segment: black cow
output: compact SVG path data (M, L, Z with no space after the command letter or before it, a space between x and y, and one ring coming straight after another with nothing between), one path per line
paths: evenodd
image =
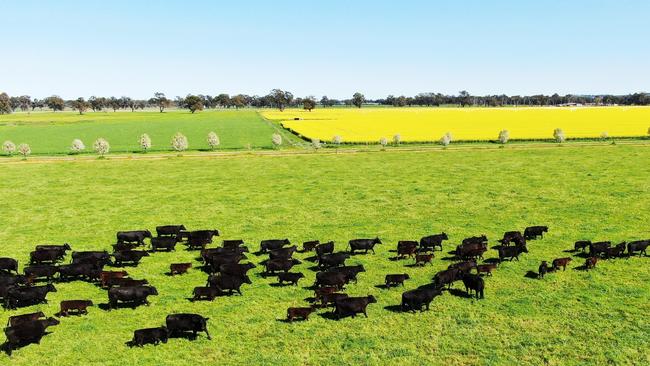
M148 328L135 330L133 338L130 342L127 342L127 345L131 347L136 346L141 347L146 344L150 344L157 345L161 342L163 343L167 343L169 337L169 333L167 327L156 327L154 328Z
M108 290L109 306L111 308L116 308L119 302L132 303L134 307L141 303L149 305L148 296L153 295L158 295L156 288L152 286L135 286L131 287L113 287Z
M377 237L373 239L354 239L349 241L349 250L352 255L357 251L364 251L365 254L367 254L369 250L375 253L374 248L375 244L382 244L381 240Z
M144 238L152 238L152 233L148 230L137 230L135 231L123 231L117 232L116 236L117 240L117 243L137 243L140 245L144 245Z
M215 298L223 293L221 290L215 287L204 286L198 286L194 288L192 301L207 300L211 301Z
M36 251L43 250L57 250L63 252L65 255L65 252L71 250L71 246L67 243L65 243L61 245L45 244L37 245L35 248Z
M285 283L283 282L288 282L294 285L297 285L299 280L302 278L304 278L304 274L299 272L297 273L285 272L287 273L279 273L278 276L278 282L281 284Z
M179 335L186 332L192 332L194 338L196 338L198 332L205 332L208 339L212 339L207 328L207 322L209 319L197 314L185 313L180 313L178 314L171 314L166 317L166 325L171 335Z
M128 251L117 252L113 253L114 262L115 266L123 266L126 262L126 264L137 265L143 257L149 256L149 253L145 251L136 251L132 250Z
M33 266L28 266L23 269L25 275L34 279L38 279L45 278L51 282L58 271L58 267L51 265L35 265Z
M309 241L303 242L303 247L302 251L305 252L309 252L315 250L315 249L320 243L320 241L319 240L315 240L313 241Z
M525 239L521 232L517 231L510 231L504 233L503 239L497 241L504 245L510 245L508 244L513 243L516 245L526 244Z
M442 252L442 242L449 239L446 233L442 232L443 233L422 237L420 240L420 245L421 249L426 250L428 249L435 250L435 247L439 247Z
M470 273L472 269L476 268L477 265L475 261L464 261L462 262L454 263L448 266L448 270L453 268L457 269L462 273L460 274Z
M30 264L53 264L63 259L63 255L66 253L55 249L49 249L47 250L39 250L30 252Z
M450 268L452 269L443 270L437 273L434 277L433 281L436 287L441 288L445 286L451 289L451 285L456 281L460 279L461 271L455 268Z
M350 258L350 254L343 252L338 253L324 254L319 259L319 264L318 262L319 267L324 268L328 268L340 266L345 265L345 260Z
M410 276L407 274L387 274L385 277L385 284L386 288L390 288L393 285L400 285L404 286L404 281L410 279Z
M594 257L598 257L602 255L602 254L606 254L607 250L611 247L611 242L607 241L605 241L601 242L592 243L589 245L590 253L589 251L590 256Z
M413 290L407 291L402 294L401 309L403 312L408 311L417 312L415 310L424 311L423 307L429 310L430 304L436 296L440 296L442 292L440 288L433 288L429 286L424 286Z
M623 256L626 248L626 244L627 243L623 242L616 245L616 246L612 248L608 248L605 254L607 259L624 257Z
M582 240L580 241L576 241L574 245L574 251L578 251L579 250L583 252L584 252L586 247L587 249L593 243L590 241L586 240Z
M271 250L269 254L269 257L271 260L276 259L291 259L293 255L296 252L297 248L294 244L294 246Z
M519 255L522 253L528 253L528 248L524 245L516 245L511 247L509 246L500 246L498 249L499 261L502 262L505 258L510 258L510 262L514 259L519 260Z
M524 229L524 238L527 240L532 240L537 239L538 235L539 236L543 238L543 234L547 232L548 232L548 226L531 226Z
M214 236L219 236L219 231L215 229L216 230L201 230L188 232L188 239L187 246L188 244L188 249L192 250L197 249L203 249L208 244L212 243Z
M140 280L136 279L128 278L110 278L105 281L106 287L111 288L115 286L124 287L130 287L143 286L148 285L148 281L145 279Z
M418 245L418 241L399 241L397 247L397 257L399 258L412 257L416 254Z
M150 240L152 250L155 251L165 250L166 251L175 251L175 247L178 241L177 236L168 236L166 237L157 237Z
M296 319L308 320L309 315L315 311L316 310L313 306L311 307L292 307L288 308L287 313L287 321L292 322Z
M538 268L538 277L539 279L543 279L547 272L548 274L549 270L549 267L547 261L542 261L539 267Z
M33 277L29 277L22 275L11 275L9 276L0 276L0 298L4 299L6 296L9 289L13 288L18 285L31 284L33 280Z
M115 252L130 250L133 250L139 247L139 244L135 243L117 243L112 245L114 253Z
M46 330L49 326L58 325L59 321L53 318L47 318L49 319L35 320L28 322L16 327L11 327L5 328L5 333L7 340L5 344L7 354L11 355L12 351L27 344L34 343L40 343L41 338L46 334Z
M266 273L269 274L273 274L279 271L288 272L295 264L293 260L289 259L290 260L284 259L275 259L273 260L269 260L265 263Z
M286 245L289 245L290 243L289 239L271 239L267 240L262 240L260 243L261 252L266 253L267 251L276 250L281 248Z
M331 241L326 243L320 244L315 247L316 254L319 259L326 254L330 254L334 253L334 243L335 242Z
M227 274L241 276L246 275L249 270L256 267L251 263L246 263L242 264L236 263L227 263L223 264L219 267L219 272L222 274Z
M466 292L471 296L471 291L475 291L476 295L476 299L480 299L484 298L484 290L485 286L483 278L481 276L474 274L467 273L463 275L462 280L465 287Z
M433 266L432 259L434 258L434 254L433 253L427 254L422 253L424 254L416 254L415 259L415 265L419 265L423 266L427 263L428 263Z
M465 243L467 244L462 244L456 247L455 253L458 258L471 258L482 257L482 255L487 249L487 244L483 243Z
M8 289L5 298L5 307L8 309L14 309L18 306L29 305L43 303L47 303L46 297L49 292L57 292L56 288L51 283L43 286L25 287L13 287Z
M341 273L345 274L348 282L352 282L357 283L357 275L362 272L366 272L363 265L356 265L354 266L348 266L336 267L328 269L327 271Z
M205 262L209 268L211 273L215 273L219 271L221 265L226 264L237 264L242 260L246 258L246 256L238 254L213 254L205 257Z
M643 240L639 241L633 241L627 244L628 251L628 255L631 256L638 252L640 257L643 253L643 255L647 255L646 251L648 247L649 245L650 247L650 240Z
M171 237L180 238L181 232L187 230L185 226L183 225L165 225L163 226L157 226L156 228L156 232L158 237Z
M95 266L100 266L111 263L110 254L106 251L84 251L82 252L73 252L72 255L73 263L91 263L97 265Z
M487 245L488 241L486 235L482 235L480 236L476 236L463 239L462 244L462 245L471 244L483 244Z
M213 287L217 288L223 292L228 291L231 296L234 291L242 295L241 289L242 284L252 284L251 279L246 275L240 276L221 274L216 275L210 275L207 282L207 286Z
M0 272L5 272L9 273L13 271L17 274L18 272L18 261L12 258L4 257L0 259Z
M338 301L349 297L349 295L343 293L339 293L333 292L335 293L330 293L324 294L320 297L321 301L321 307L328 307L334 305Z
M316 275L315 287L319 287L328 286L335 287L340 290L343 289L344 285L349 282L347 277L344 273L336 272L318 272Z
M339 320L343 316L348 315L352 315L353 318L359 313L363 313L367 319L368 315L366 309L369 304L378 302L373 295L369 295L364 297L349 297L338 300L335 304L335 308L334 313Z
M57 267L59 275L60 280L65 281L72 279L76 279L83 278L89 281L97 279L100 275L101 269L96 267L92 264L88 263L79 263L75 264L61 265Z
M229 240L223 240L222 244L223 248L229 249L233 249L241 247L244 243L245 242L241 239L233 239ZM247 247L246 250L247 251L248 251Z
M37 312L29 313L13 316L10 316L7 323L7 327L17 327L25 323L43 318L45 318L45 314L41 311Z

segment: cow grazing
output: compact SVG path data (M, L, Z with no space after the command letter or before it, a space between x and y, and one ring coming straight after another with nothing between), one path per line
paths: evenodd
M100 276L100 283L101 287L106 288L108 287L108 281L112 279L121 278L128 276L128 273L125 271L101 271Z
M109 308L115 308L118 306L119 302L130 303L135 307L139 304L144 304L149 305L148 296L158 295L156 288L151 286L135 286L131 287L113 287L108 290Z
M116 236L117 240L117 243L137 243L142 246L145 245L144 240L146 238L152 238L153 236L149 230L138 230L134 231L123 231L117 232Z
M417 253L418 246L418 242L416 241L399 241L397 247L397 258L401 258L412 257Z
M177 236L171 236L169 237L156 237L151 239L150 242L152 251L175 251L175 247L178 241Z
M611 248L608 248L605 254L607 259L615 258L619 258L624 256L624 254L626 247L626 243L622 242Z
M370 250L375 255L374 246L377 244L382 244L381 240L377 237L373 239L354 239L349 241L349 250L351 254L355 254L355 251L363 251L366 255Z
M387 274L385 277L385 284L386 288L389 288L394 285L396 286L399 285L404 286L404 281L410 279L409 275L407 274Z
M334 243L335 242L331 241L330 242L324 243L317 245L315 249L317 256L317 258L321 258L325 255L334 253Z
M287 309L287 321L292 322L297 319L300 319L306 321L311 313L315 312L316 309L313 307L291 307Z
M285 272L287 273L279 273L278 276L278 281L281 285L285 282L289 282L293 285L297 285L299 280L302 278L304 278L304 274L299 272L297 273Z
M56 288L51 283L43 286L25 287L13 287L8 289L5 298L5 307L8 309L14 309L18 306L29 305L43 303L47 303L46 297L49 292L57 292Z
M538 268L538 277L539 279L543 279L547 272L548 274L549 270L549 267L547 261L542 261L539 267Z
M531 226L524 229L524 238L527 240L533 240L537 239L538 236L543 238L543 234L547 232L548 232L548 226Z
M191 332L194 338L196 338L198 332L205 332L209 341L211 338L207 328L207 322L209 319L197 314L185 313L180 313L178 314L171 314L166 317L166 325L170 335L180 335L184 333Z
M321 287L326 286L331 287L335 287L340 290L343 289L344 285L348 283L348 279L346 274L338 272L318 272L316 275L315 287Z
M49 318L47 319L30 321L15 327L9 327L4 329L7 340L5 344L7 354L11 355L13 350L30 343L40 343L41 338L46 334L46 331L49 326L59 325L59 321L53 318Z
M219 268L219 273L224 274L228 274L233 275L242 276L246 275L249 270L256 267L254 264L250 263L238 264L240 263L228 263L222 264Z
M429 311L430 304L436 296L440 296L442 292L440 288L433 288L424 286L417 289L407 291L402 294L401 309L404 312L409 311L416 312L417 310L424 311L424 308Z
M562 267L564 272L565 269L566 271L566 267L572 260L573 259L569 257L566 257L562 258L558 258L553 260L552 262L552 266L554 270L559 270L560 267Z
M348 283L351 282L357 283L357 275L362 272L366 272L363 265L356 265L354 266L348 266L334 267L327 270L327 272L343 273L346 277Z
M639 241L633 241L629 243L628 243L627 247L628 251L628 255L631 256L638 252L640 257L642 255L647 255L646 251L648 247L649 245L650 247L650 240L641 240Z
M441 252L443 250L442 243L444 240L448 240L448 236L445 232L441 232L443 233L422 237L420 240L420 248L424 250L429 250L427 249L435 250L435 247L439 247Z
M325 254L320 257L318 263L319 267L324 268L330 268L345 265L345 261L350 258L350 254L344 252L335 253Z
M589 246L590 252L589 250L589 255L593 257L599 257L607 252L607 251L611 246L611 242L607 241L605 241L601 242L591 243Z
M428 263L433 266L432 260L434 257L434 253L428 254L421 253L423 254L416 254L415 259L415 265L418 265L423 266L427 263Z
M484 290L485 286L483 278L478 275L467 273L463 275L462 280L465 287L466 292L471 296L471 292L474 291L476 295L476 299L484 299Z
M586 259L585 265L585 269L587 270L595 268L598 261L598 257L590 257Z
M482 264L476 265L477 274L479 274L479 275L483 273L487 275L492 276L492 272L497 268L496 264L492 263L488 263L490 264Z
M319 239L314 241L309 241L303 242L303 247L302 251L305 252L315 251L314 250L320 243Z
M28 322L45 318L45 314L41 311L37 312L29 313L13 316L10 316L8 320L7 327L17 327L23 324Z
M188 270L192 267L192 263L173 263L171 264L170 265L170 274L173 275L178 275L187 273Z
M452 283L460 279L460 272L457 268L452 268L446 270L440 271L435 275L433 281L435 286L439 288L446 286L449 288L451 288Z
M12 258L4 257L0 259L0 272L9 273L13 272L18 273L18 261Z
M171 237L180 238L181 232L187 230L185 226L183 225L165 225L163 226L157 226L156 228L156 232L158 237Z
M574 244L574 251L579 251L579 250L583 252L585 251L585 248L589 248L592 243L591 241L586 240L582 240L580 241L576 241Z
M473 244L483 244L487 245L488 241L488 239L485 234L480 236L476 236L463 239L462 244L462 245Z
M127 345L131 347L138 346L136 347L141 347L146 344L150 344L157 345L161 342L163 343L167 343L169 336L169 332L167 328L163 326L163 327L148 328L135 330L133 338L130 342L127 342Z
M289 239L270 239L268 240L262 240L260 243L260 248L262 253L265 253L272 250L276 250L281 248L286 245L289 245L290 243Z
M523 253L528 253L528 249L527 249L526 245L516 245L511 247L506 247L502 246L498 248L499 260L501 262L509 257L511 262L513 259L517 259L519 262L519 255Z
M88 300L65 300L60 302L60 316L68 316L72 313L77 315L88 314L87 308L94 305L92 301Z
M339 320L343 316L350 315L354 317L359 313L363 313L367 319L368 315L367 314L367 306L372 303L376 303L377 301L374 296L370 295L363 297L349 297L341 299L335 302L335 308L334 313Z
M274 274L279 271L288 272L295 265L293 260L281 259L275 259L273 260L268 260L265 264L265 270L266 274Z
M148 252L144 251L138 251L133 250L129 251L116 252L112 254L114 261L114 266L122 266L125 264L134 265L138 265L140 261L143 257L147 257L150 256Z
M215 287L203 286L198 286L193 289L193 296L192 301L207 300L211 301L215 298L223 293L221 290Z
M297 248L294 244L294 246L286 247L278 249L272 250L269 253L269 257L271 260L276 259L291 259L293 255L296 252Z
M242 295L241 288L242 284L252 284L251 280L247 275L241 276L226 275L222 274L212 275L208 276L207 286L212 287L218 288L222 292L228 291L228 295L232 295L235 290L239 295Z

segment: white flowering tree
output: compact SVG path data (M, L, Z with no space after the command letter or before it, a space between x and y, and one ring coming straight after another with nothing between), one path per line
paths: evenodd
M342 137L339 135L334 135L332 139L332 143L334 144L336 148L336 152L338 153L338 149L340 146L342 142Z
M561 143L565 142L566 138L564 133L562 129L558 128L556 128L553 133L553 136L556 142Z
M272 143L274 146L274 148L278 149L282 144L282 137L280 134L276 133L275 132L272 136Z
M401 142L401 135L399 134L395 134L393 137L393 143L397 146L399 146Z
M500 143L502 144L506 144L509 140L509 131L507 130L500 130L498 138Z
M188 146L189 146L187 137L181 133L177 132L172 138L171 144L173 149L178 152L181 152L187 150Z
M102 138L98 138L93 144L93 148L97 154L99 154L103 159L104 155L108 154L110 150L110 146L108 141L106 139Z
M218 135L214 132L209 132L207 138L207 142L211 149L213 150L217 148L220 144L220 140Z
M72 153L77 154L83 152L85 149L86 148L82 140L78 139L74 139L71 144L71 146L70 148Z
M601 139L605 140L609 139L609 135L607 131L603 131L601 134Z
M312 138L311 140L311 144L315 151L321 148L322 146L321 141L317 138Z
M152 142L150 136L147 134L145 133L141 135L139 139L139 144L142 149L145 153L151 148L152 144Z
M379 140L379 142L382 147L382 149L386 149L384 148L386 147L388 143L388 139L385 137L381 137Z
M16 150L16 145L11 141L5 141L2 146L3 152L8 155L10 156L14 154Z
M19 154L23 155L23 159L26 159L28 155L32 154L31 153L31 149L29 145L25 143L22 143L18 145L17 149Z
M446 147L451 143L451 137L449 133L446 133L446 134L442 136L440 140L440 144Z

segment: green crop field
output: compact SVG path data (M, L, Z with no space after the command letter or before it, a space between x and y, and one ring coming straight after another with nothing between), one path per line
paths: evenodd
M0 115L0 142L11 139L15 144L24 143L29 144L33 154L68 154L73 139L80 139L85 143L87 152L92 152L92 143L101 136L109 141L112 152L140 152L139 139L143 133L149 134L153 144L151 151L171 151L171 138L175 133L180 132L186 135L189 141L189 149L195 150L208 149L207 134L211 131L216 132L221 141L220 149L246 149L250 143L250 148L271 148L271 136L274 131L273 127L262 119L254 110L212 110L194 114L184 110L171 110L161 114L157 111L133 112L88 112L83 115L73 112L54 112L17 113L6 115Z
M540 261L571 255L563 252L579 239L618 241L650 238L650 148L615 146L473 150L250 156L246 154L193 159L176 156L161 160L88 160L60 162L5 160L0 166L0 199L3 204L0 256L17 257L23 266L35 244L69 242L74 250L109 249L118 230L153 228L157 225L183 223L189 228L220 228L223 239L242 238L255 252L261 239L288 238L295 243L315 239L336 241L337 248L344 251L348 239L379 236L384 241L375 254L353 256L347 263L364 265L367 271L359 275L358 283L347 286L349 295L374 295L379 303L369 305L369 318L328 319L324 309L305 322L283 323L289 306L305 306L315 275L308 254L295 255L304 262L295 269L307 274L297 287L274 287L275 277L262 278L260 265L251 271L252 285L243 285L243 296L220 297L211 302L188 302L193 286L204 285L207 275L195 268L184 276L166 277L170 262L196 261L197 252L187 252L181 244L176 252L151 254L136 268L126 268L133 278L145 278L159 290L149 306L106 311L97 306L107 303L106 291L82 281L55 285L59 291L48 295L49 304L0 312L0 323L5 324L10 315L41 310L52 316L63 299L92 299L95 304L87 316L63 318L38 345L27 345L10 356L0 354L0 364L23 365L99 364L104 365L253 364L301 365L342 364L551 365L650 364L650 256L602 261L594 271L575 270L585 262L577 256L566 272L552 273L542 280L525 277L528 271L536 271ZM461 296L462 282L433 301L430 311L416 314L396 312L403 289L379 289L386 273L410 273L407 290L429 283L435 273L453 263L444 257L465 237L486 233L492 245L507 230L522 230L526 225L549 225L550 231L544 239L531 242L520 261L504 263L486 282L485 299L479 301ZM126 348L135 329L163 325L167 313L194 312L209 317L210 342L201 334L197 340L171 339L166 345ZM450 234L443 253L437 252L432 266L410 268L411 260L391 261L397 240L416 239L442 230ZM267 257L249 254L255 264ZM130 133L115 130L115 134L138 135L135 127ZM259 123L252 115L246 123ZM497 256L490 249L485 258ZM171 126L161 137L176 130Z

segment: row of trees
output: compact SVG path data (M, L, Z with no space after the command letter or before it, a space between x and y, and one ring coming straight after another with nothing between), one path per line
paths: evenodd
M438 106L445 105L495 107L504 106L558 106L575 104L586 105L650 105L650 93L637 93L625 95L596 95L592 96L555 94L551 95L513 96L503 95L474 96L464 90L455 95L445 95L438 93L421 93L414 96L397 96L390 95L385 98L368 101L362 93L355 93L352 98L343 100L331 99L324 95L319 101L314 96L296 97L291 92L274 88L267 96L252 96L241 94L236 95L220 94L216 96L204 95L188 95L184 97L167 98L164 93L155 93L153 97L147 100L133 99L129 97L102 97L92 96L86 100L82 97L71 100L65 100L55 95L42 99L32 98L27 95L10 97L5 93L0 93L0 114L7 114L18 110L27 111L46 108L53 111L61 111L67 108L77 111L81 114L89 110L95 111L140 110L147 108L157 108L161 112L170 107L189 109L192 113L206 109L221 108L242 108L246 107L267 108L276 108L282 111L287 107L300 108L311 111L318 106L329 107L340 105L354 106L360 108L367 103L399 107L414 106Z

